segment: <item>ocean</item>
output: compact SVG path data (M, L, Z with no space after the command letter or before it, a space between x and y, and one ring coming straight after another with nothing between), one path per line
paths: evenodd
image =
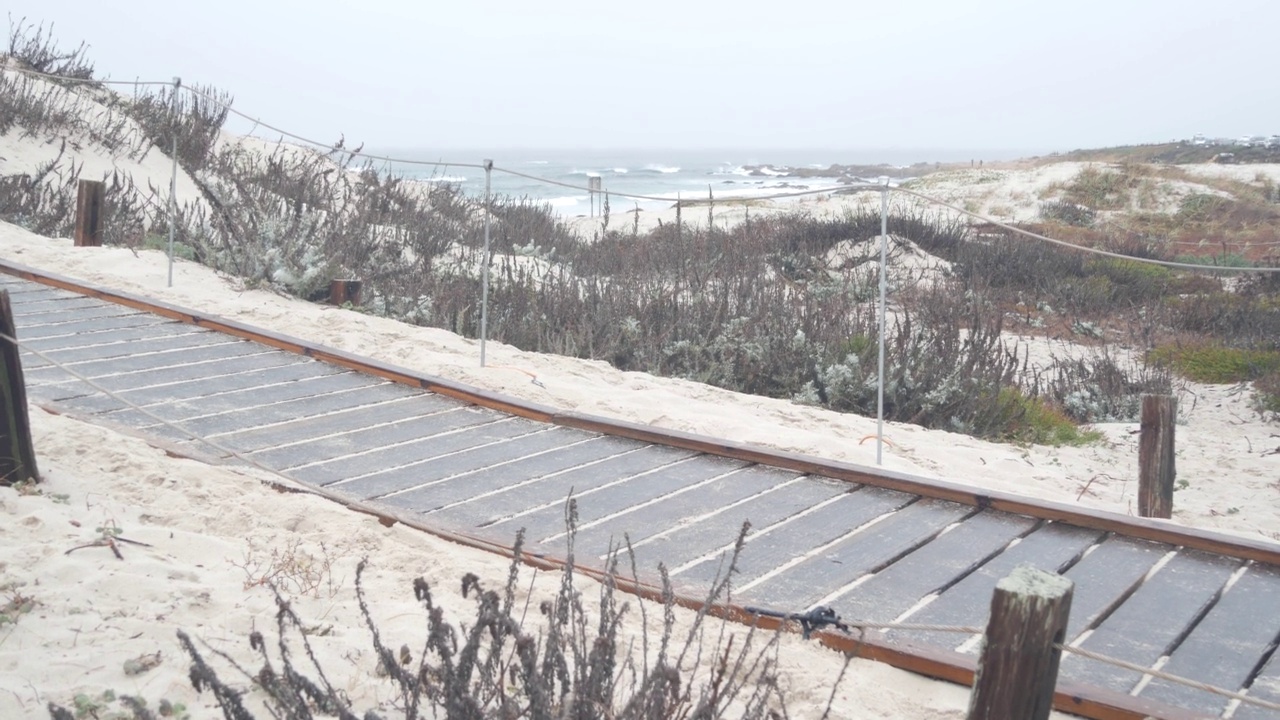
M628 151L579 151L531 150L489 151L389 149L375 152L399 158L437 163L433 165L381 163L376 167L423 181L454 183L470 196L483 196L485 176L484 170L447 164L453 162L481 164L485 158L494 160L491 189L494 194L529 199L549 205L556 213L571 217L599 213L602 197L592 198L587 186L597 177L603 192L608 192L612 212L624 212L638 205L646 211L668 207L678 198L705 200L710 194L717 198L746 197L841 187L840 176L818 177L810 174L833 166L860 166L854 176L874 180L878 172L868 166L884 164L896 169L899 178L903 169L916 163L961 162L975 157L974 153L953 151L834 151L812 150L749 151L632 150ZM985 159L1007 159L1018 154L983 152ZM618 193L650 196L658 200L635 200L622 197Z

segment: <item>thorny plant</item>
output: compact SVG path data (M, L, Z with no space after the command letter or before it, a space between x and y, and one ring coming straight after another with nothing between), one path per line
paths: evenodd
M676 630L676 596L662 567L661 635L650 638L645 600L637 600L641 613L640 648L622 634L630 603L618 601L620 547L610 553L593 614L587 608L573 563L573 538L576 531L576 502L567 502L568 556L557 595L539 604L540 621L529 623L526 606L516 602L524 536L519 534L505 587L487 590L473 573L462 577L461 595L474 601L476 615L470 624L454 624L436 600L437 589L420 577L413 582L413 593L425 613L426 625L415 655L408 642L398 643L384 638L362 583L368 560L358 565L355 586L360 611L370 631L378 666L396 687L395 717L476 720L483 718L697 720L730 717L756 719L788 717L777 673L778 632L762 639L754 626L733 635L724 623L714 631L707 622L710 606L725 600L747 530L744 525L725 572L715 580L686 633ZM256 671L216 648L202 651L188 634L179 630L179 640L192 661L190 677L198 692L210 691L229 720L253 720L248 696L224 680L205 653L210 652L247 681L272 717L292 720L327 715L349 720L385 717L371 708L361 716L321 666L301 620L278 589L274 587L278 610L274 653L263 634L255 631L248 637L259 667Z
M228 560L232 565L244 572L244 586L246 590L259 586L273 587L291 594L308 595L319 598L323 591L330 599L338 594L337 583L333 576L334 556L326 543L320 542L316 550L307 549L300 538L293 537L281 547L273 545L268 552L250 540L241 560Z

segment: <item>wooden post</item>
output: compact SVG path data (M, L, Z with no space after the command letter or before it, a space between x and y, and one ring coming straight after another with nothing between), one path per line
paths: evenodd
M74 246L79 247L96 247L101 246L102 235L101 220L105 187L103 182L81 179L78 184L78 194L74 238Z
M0 408L0 485L11 485L21 481L39 479L31 435L25 387L18 346L6 339L0 337L0 392L3 396L3 404ZM8 290L0 290L0 333L9 338L17 338Z
M362 281L355 279L335 279L331 281L329 299L329 304L340 306L350 302L353 306L360 304Z
M1051 712L1061 652L1055 645L1063 642L1068 621L1073 589L1072 580L1025 565L1019 567L998 582L992 598L991 613L969 707L968 720L1046 720Z
M1173 396L1143 395L1140 426L1138 511L1141 517L1171 518L1174 484L1176 475L1175 462L1175 436L1176 400Z

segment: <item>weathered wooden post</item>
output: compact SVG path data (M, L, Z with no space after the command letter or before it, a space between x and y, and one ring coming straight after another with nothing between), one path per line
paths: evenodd
M105 187L103 182L81 179L78 184L78 193L74 237L74 246L79 247L96 247L101 246L102 235L101 220Z
M1139 515L1143 517L1170 518L1172 514L1173 494L1176 473L1175 464L1175 436L1176 400L1173 396L1153 395L1143 395L1140 425L1139 466L1139 488L1138 507Z
M1055 646L1063 641L1068 621L1074 582L1066 578L1028 566L1021 566L997 583L992 599L991 610L968 713L968 720L1046 720L1051 712L1061 652Z
M7 339L17 337L8 290L0 290L0 336L0 370L0 392L3 396L3 404L0 408L0 485L10 485L26 480L38 480L39 476L36 464L30 428L24 379L17 345Z
M362 285L362 281L355 279L333 279L330 285L329 304L341 306L349 302L354 306L360 304Z

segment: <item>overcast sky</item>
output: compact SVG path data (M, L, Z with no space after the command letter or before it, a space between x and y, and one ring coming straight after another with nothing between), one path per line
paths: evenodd
M236 108L303 135L331 142L340 135L381 148L721 148L936 149L1045 151L1184 138L1198 132L1223 136L1280 133L1280 3L1275 0L1077 0L1051 3L1028 0L731 0L449 0L220 0L200 3L177 0L8 0L11 17L53 24L63 46L86 41L99 73L117 79L170 79L215 85L234 94Z

